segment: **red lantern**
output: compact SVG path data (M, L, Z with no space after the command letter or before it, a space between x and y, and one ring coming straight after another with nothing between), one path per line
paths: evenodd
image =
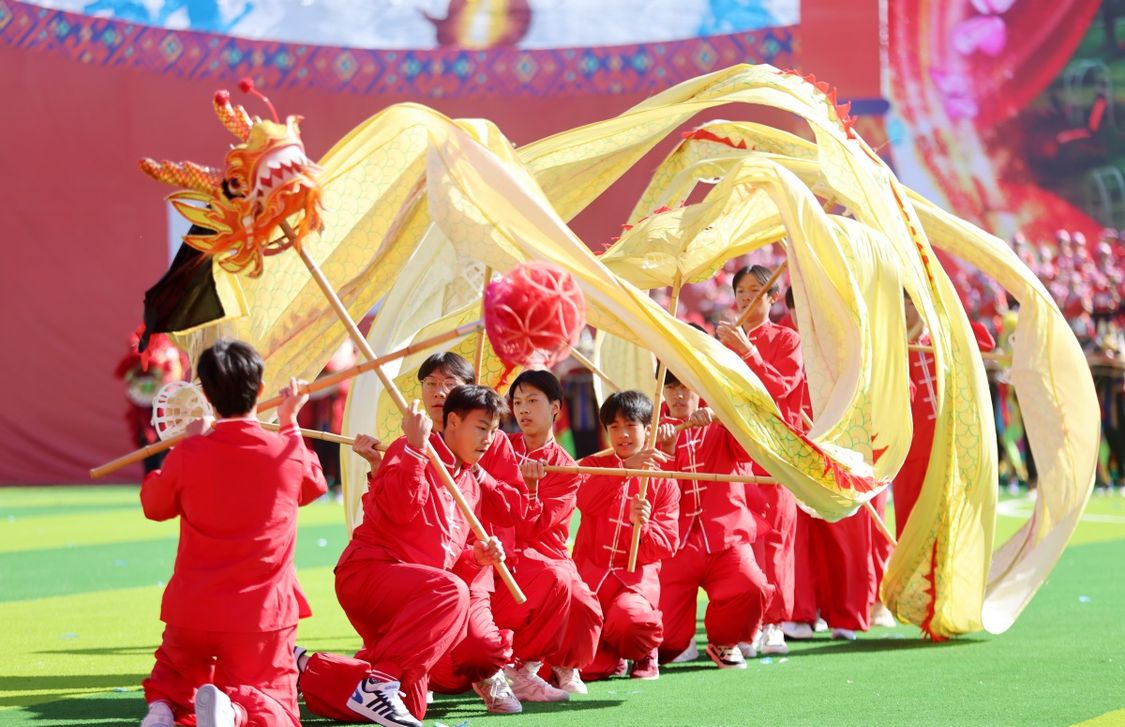
M585 324L585 302L574 276L548 262L534 261L516 267L509 274L491 282L484 295L484 314L487 335L497 356L509 367L548 368L567 356Z

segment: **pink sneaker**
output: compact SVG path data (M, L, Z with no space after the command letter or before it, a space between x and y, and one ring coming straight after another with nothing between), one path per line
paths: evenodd
M630 677L634 679L647 680L655 680L659 678L660 674L658 662L655 651L644 658L634 661Z

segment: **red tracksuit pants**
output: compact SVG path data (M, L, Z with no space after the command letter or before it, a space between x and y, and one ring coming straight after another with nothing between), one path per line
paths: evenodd
M704 618L709 643L729 646L751 641L754 633L760 626L763 614L773 591L755 560L752 544L747 543L735 545L714 553L707 553L695 543L690 542L673 557L662 562L660 607L664 624L664 640L660 647L660 662L670 661L687 648L695 636L698 590L702 586L709 599Z
M568 614L562 629L560 644L555 650L547 654L545 660L549 665L582 669L593 661L603 626L603 613L599 601L582 578L572 560L568 559L551 560L554 567L564 575L567 584Z
M663 640L663 626L661 610L638 591L626 586L611 573L604 581L596 594L604 615L604 623L594 658L581 672L582 680L593 681L607 678L616 672L620 659L637 660L651 655Z
M810 517L810 541L817 598L821 615L830 627L866 631L869 626L869 608L876 596L875 573L872 556L872 541L873 525L870 517L863 509L851 516L833 523Z
M458 694L469 690L473 683L492 676L505 665L512 661L512 631L498 628L492 609L492 599L495 594L480 588L470 588L468 623L465 638L440 657L430 673L430 688L439 693ZM501 584L499 588L507 588Z
M312 655L299 683L308 708L319 715L340 721L366 721L347 709L346 703L358 683L370 674L400 681L406 707L419 721L424 717L431 670L442 656L465 638L470 608L469 590L464 580L451 572L423 565L367 560L345 562L336 569L336 591L340 604L365 645L353 659L323 654Z
M913 448L894 480L893 490L896 538L900 539L912 511L920 494L929 464L929 450L925 452L924 456L911 456L914 452ZM915 438L920 435L916 431Z
M246 727L275 727L287 725L300 726L297 699L297 673L292 653L296 626L276 631L251 633L230 633L179 627L166 625L161 645L155 653L156 663L151 674L142 684L146 702L164 700L170 704L178 721L194 714L195 689L209 682L223 690L244 714L239 716L239 725Z
M570 618L571 602L571 587L570 576L562 562L548 559L534 551L523 551L515 561L512 574L528 599L524 604L516 604L508 589L500 585L492 595L492 610L497 626L513 632L512 650L517 662L541 662L561 648L565 635L565 628Z
M796 622L814 625L817 618L817 609L816 580L814 566L814 555L811 548L812 517L798 508L796 515L794 555L794 600L790 620Z
M751 485L747 485L747 498L753 508L761 508L761 515L770 527L769 531L758 537L754 544L755 556L768 581L776 589L761 620L767 624L776 624L790 619L794 604L795 570L794 555L797 507L793 495L785 487L778 485Z

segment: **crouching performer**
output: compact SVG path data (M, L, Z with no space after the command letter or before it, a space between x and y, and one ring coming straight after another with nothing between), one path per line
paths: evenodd
M453 388L444 402L442 432L435 435L429 414L416 403L403 419L403 436L390 445L377 471L369 477L369 487L363 501L364 519L354 532L335 569L337 598L364 644L354 659L329 654L297 655L302 672L299 685L310 710L331 719L403 727L420 727L425 711L430 669L465 638L469 627L469 586L492 564L504 559L503 548L494 537L485 542L475 541L469 525L424 452L427 441L431 442L469 505L476 509L491 476L475 465L491 444L507 405L492 389L472 385Z

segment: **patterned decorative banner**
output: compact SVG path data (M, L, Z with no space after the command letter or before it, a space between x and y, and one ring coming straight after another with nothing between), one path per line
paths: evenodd
M792 26L677 41L618 46L532 50L509 48L478 50L447 48L428 50L372 50L246 40L230 36L168 29L50 9L12 0L0 0L0 44L22 49L60 53L78 62L147 71L181 78L229 83L248 75L261 87L272 89L305 89L363 95L411 96L426 99L473 97L522 97L654 93L693 77L740 63L766 63L781 67L793 66L798 53Z

